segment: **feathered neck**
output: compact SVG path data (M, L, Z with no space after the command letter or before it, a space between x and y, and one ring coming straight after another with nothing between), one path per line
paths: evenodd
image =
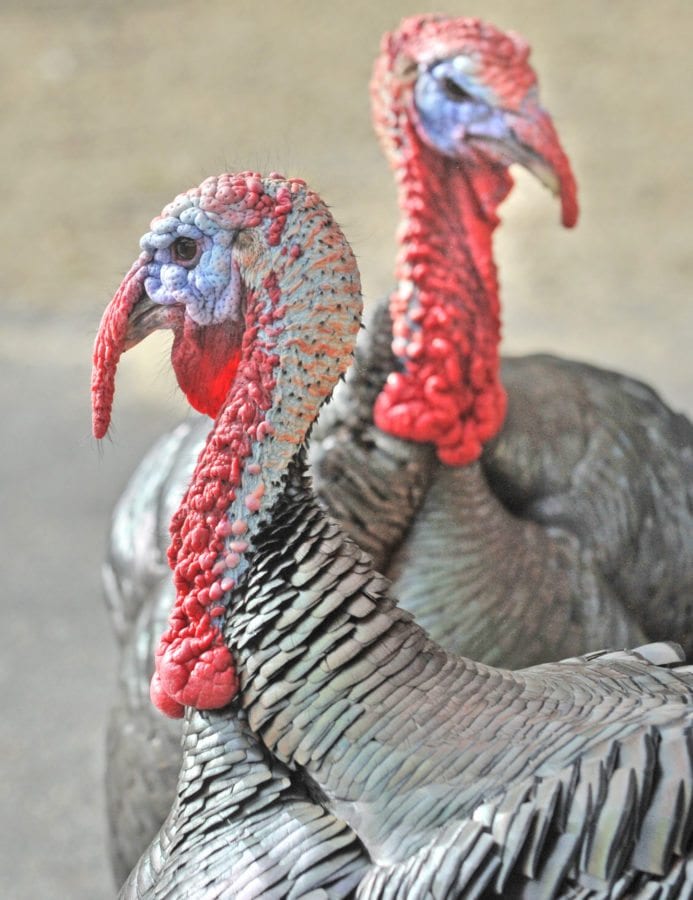
M240 360L234 382L201 455L187 493L171 524L170 564L174 568L177 600L156 656L156 672L152 682L152 700L167 715L181 715L184 705L213 709L225 705L237 692L235 665L221 635L225 599L246 570L254 539L282 491L287 471L311 426L321 405L348 364L360 321L360 286L355 261L346 241L317 196L309 193L302 200L299 213L289 214L280 245L259 247L253 240L236 252L246 292L246 313Z
M442 463L464 465L479 457L483 443L498 433L507 407L499 369L500 317L498 287L492 245L493 232L500 221L495 210L513 185L506 168L491 165L485 160L459 162L446 157L421 142L401 97L392 97L389 113L378 125L379 134L395 171L401 220L398 231L397 288L391 298L393 349L402 370L392 374L374 406L376 425L403 439L434 442Z

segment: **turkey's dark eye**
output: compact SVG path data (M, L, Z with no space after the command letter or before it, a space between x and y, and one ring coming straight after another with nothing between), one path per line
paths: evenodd
M442 86L445 93L449 98L457 102L471 101L472 99L471 95L466 91L456 82L451 78L447 77L442 80Z
M175 262L184 264L193 262L196 258L198 254L198 243L194 239L186 237L180 237L175 240L171 246L172 256Z

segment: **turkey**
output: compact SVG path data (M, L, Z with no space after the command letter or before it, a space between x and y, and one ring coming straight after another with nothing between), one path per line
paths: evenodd
M563 225L572 226L577 218L576 186L549 116L539 107L537 82L525 40L476 20L425 16L404 20L397 32L384 38L372 81L373 117L380 141L395 173L401 216L396 290L390 301L395 364L374 403L374 423L408 441L430 441L446 466L438 467L407 535L390 564L398 597L437 640L453 631L456 649L489 662L518 666L609 645L624 646L643 636L661 639L674 635L692 652L691 603L693 591L693 425L672 412L646 387L614 373L546 356L507 360L499 371L499 296L492 246L498 206L513 185L508 166L518 161L561 195ZM453 590L459 612L440 615ZM479 463L482 444L492 441Z
M244 893L234 886L266 852L247 855L220 831L243 828L236 814L247 787L289 774L298 790L285 811L292 835L304 819L295 809L308 794L315 818L332 816L317 852L326 884L310 876L310 891L359 876L358 897L552 897L693 896L693 672L673 645L657 643L631 651L603 652L511 672L448 654L398 605L390 584L315 498L307 476L304 442L321 405L347 366L356 336L360 306L357 268L348 244L319 198L300 181L246 173L209 179L169 203L141 241L142 251L104 314L95 346L93 386L94 434L102 437L109 425L119 355L158 327L174 330L172 363L181 387L189 383L189 357L209 336L231 381L182 502L172 519L169 558L176 588L176 603L157 650L150 697L170 717L188 710L183 779L171 820L128 884L142 884L145 896L185 895L188 884L204 885L208 896L269 896L255 880ZM234 719L243 748L237 755L222 733L224 721ZM366 867L355 843L348 873L343 849L351 831L367 855ZM290 881L276 888L275 897L301 893ZM234 796L234 760L240 763L238 795ZM223 847L228 847L231 868L223 867ZM191 746L199 748L197 766L189 758ZM253 761L251 740L262 742ZM263 771L247 779L253 762ZM217 875L200 876L212 864Z
M473 309L475 330L449 350L446 366L471 374L482 370L491 394L487 432L499 423L505 403L497 366L498 290L492 252L497 207L512 186L508 165L518 161L562 193L564 224L573 224L577 214L574 180L547 115L538 105L536 80L524 40L476 20L425 16L409 19L384 40L372 83L375 125L397 177L403 226L400 232L399 287L392 300L397 354L391 350L393 328L387 302L378 305L357 347L356 361L313 431L310 452L316 491L333 515L395 585L397 597L442 645L485 661L516 667L604 646L624 646L673 635L691 652L690 604L693 593L693 452L693 431L688 420L669 411L650 389L618 374L547 356L504 360L501 375L509 399L505 423L497 438L476 433L484 399L475 400L473 427L461 432L453 417L470 392L463 383L428 391L448 418L438 434L421 432L419 385L436 385L411 347L441 346L434 319L444 314L459 322ZM115 513L105 577L106 591L122 650L118 698L110 720L107 789L114 869L121 882L168 811L179 763L177 727L152 719L147 697L154 641L162 629L174 598L165 562L168 524L186 486L210 423L204 418L186 422L159 442L136 472ZM224 377L213 377L205 392L195 385L186 388L193 404L213 414L224 390ZM487 438L483 457L464 466L440 465L433 443L416 443L424 436L438 442L444 454L474 455ZM414 392L405 403L393 402L392 389ZM433 303L419 327L422 303Z

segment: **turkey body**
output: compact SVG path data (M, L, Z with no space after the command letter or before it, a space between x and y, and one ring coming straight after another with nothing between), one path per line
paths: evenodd
M182 761L173 800L157 833L122 886L120 900L152 900L169 896L210 897L301 897L320 890L318 896L338 898L351 896L368 869L371 861L354 831L310 798L304 786L287 768L266 753L250 730L242 711L190 711L185 717L182 742Z
M246 309L206 289L201 308L219 310L241 350L238 367L171 527L176 601L159 648L151 691L156 706L172 715L187 700L183 766L172 813L127 884L147 897L203 889L212 896L278 896L322 891L321 896L404 897L689 896L693 890L693 672L676 648L660 642L631 651L602 652L511 672L446 652L397 604L390 584L312 494L302 443L322 402L346 367L359 307L355 261L327 209L302 183L245 174L210 179L170 204L142 240L143 252L104 316L95 352L94 409L99 433L108 422L115 364L135 329L152 330L169 314L171 288L159 289L160 272L178 251L176 285L190 268L203 284L210 255L188 253L189 221L201 222L199 244L210 242L238 264L225 267L232 290L249 287ZM200 315L199 290L184 288L173 327ZM299 255L283 254L274 237L279 215L289 236L306 249ZM283 857L287 874L277 883L271 844L285 834L291 834ZM299 863L296 843L304 833L316 853ZM274 798L279 802L274 836L266 823ZM334 264L344 277L329 284L324 275ZM257 379L264 359L270 361L272 378Z

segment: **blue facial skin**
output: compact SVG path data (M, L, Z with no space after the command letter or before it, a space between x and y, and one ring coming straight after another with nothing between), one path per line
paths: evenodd
M420 135L431 147L450 157L459 158L465 155L466 141L476 138L493 142L493 156L499 156L502 143L512 137L506 118L506 112L495 105L497 101L492 92L480 85L464 68L470 68L466 58L460 57L439 62L421 72L415 84L414 100L419 119Z
M141 248L151 256L144 285L147 294L152 301L164 305L181 304L185 306L187 315L200 326L207 326L221 322L238 315L241 305L241 288L239 271L229 250L236 236L235 232L217 224L207 215L194 207L188 207L177 217L172 216L156 222L153 230L146 234L140 242ZM175 257L175 241L182 237L195 240L199 250L192 260L179 261Z

